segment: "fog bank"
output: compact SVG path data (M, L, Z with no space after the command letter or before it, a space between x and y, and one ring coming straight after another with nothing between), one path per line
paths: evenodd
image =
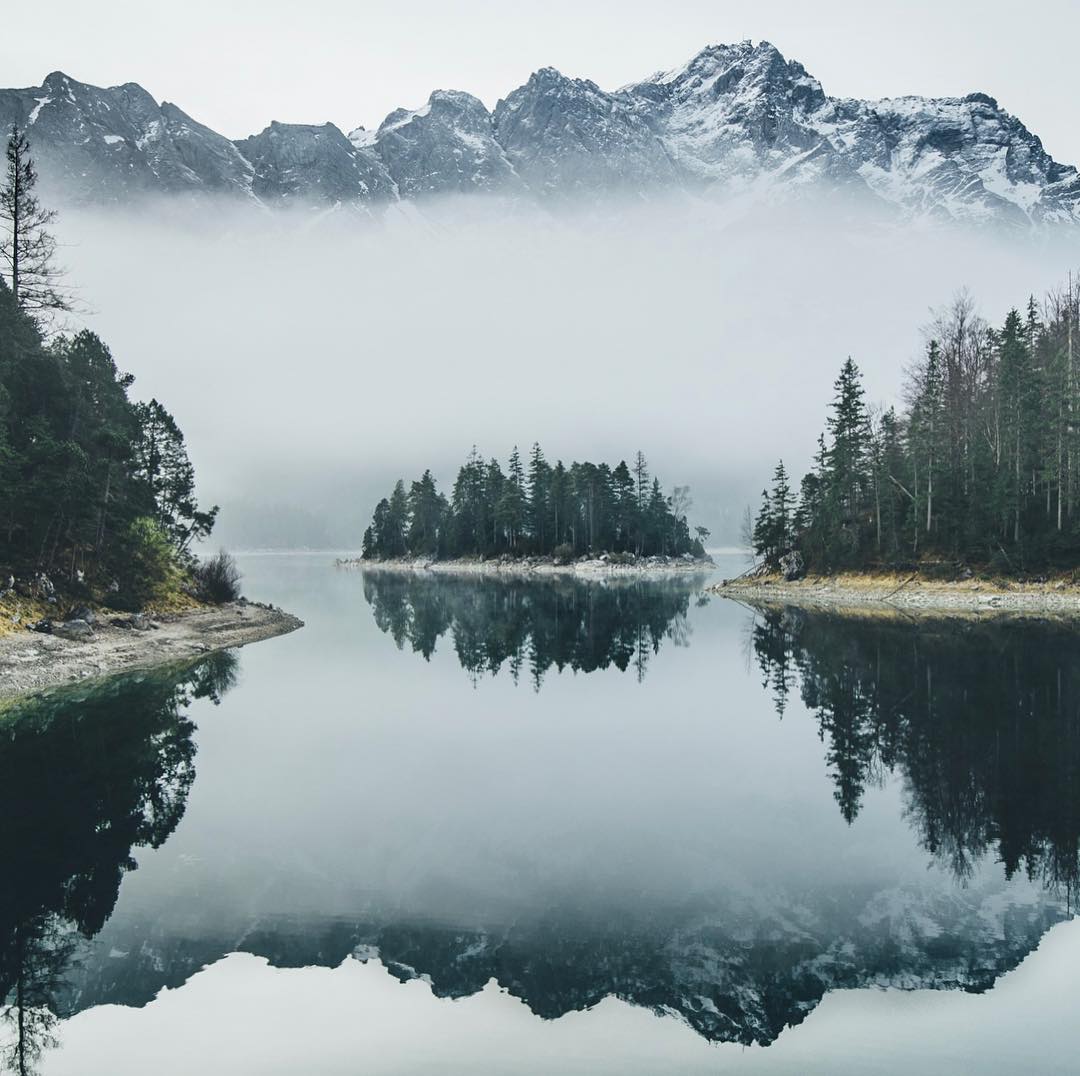
M163 211L150 202L128 212L67 210L58 221L64 260L90 314L83 321L109 343L120 368L136 373L135 395L163 400L186 430L204 498L222 504L221 539L234 544L357 545L362 523L395 477L412 477L429 466L446 485L471 446L504 459L513 446L540 441L549 457L618 461L642 448L665 485L691 483L696 517L722 542L735 539L744 505L758 493L779 456L800 474L812 453L839 365L849 353L864 369L869 400L893 400L901 389L904 365L918 353L930 312L966 285L991 319L1061 280L1069 267L1065 244L956 230L887 226L819 205L759 215L731 227L722 209L674 200L559 218L478 201L394 210L383 222L344 213L276 215L222 206ZM267 515L287 504L294 513L285 537L261 536Z

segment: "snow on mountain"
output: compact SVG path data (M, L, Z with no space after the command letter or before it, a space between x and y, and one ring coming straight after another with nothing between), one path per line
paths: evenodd
M422 108L412 111L398 109L386 118L370 143L388 169L403 197L412 198L433 194L456 193L472 191L507 192L520 191L521 182L494 134L491 115L480 100L464 92L436 90Z
M229 140L195 121L172 103L159 104L141 87L132 83L104 89L77 82L61 72L53 72L39 88L0 90L0 122L6 129L16 122L28 131L43 182L80 201L117 202L139 192L177 193L198 191L230 194L251 199L253 168Z
M910 96L873 102L831 100L813 117L818 131L880 197L904 207L909 213L981 222L1004 220L1020 224L1031 222L1076 222L1080 217L1080 179L1075 168L1056 163L1045 151L1040 140L989 96L976 92L963 98L931 99Z
M346 138L338 128L274 123L261 133L234 144L133 84L100 90L54 72L41 87L0 91L0 122L27 127L44 180L80 201L119 201L139 192L230 192L251 200L365 204L451 193L496 193L548 203L573 197L595 201L616 193L642 197L673 189L715 200L784 201L816 193L862 198L905 218L1035 227L1080 223L1080 173L1052 159L1034 133L983 92L942 100L911 96L872 102L828 97L819 81L770 42L710 45L682 66L612 92L545 67L499 102L491 114L477 98L455 90L436 90L421 109L395 111L373 132L358 128Z
M537 195L603 191L642 191L679 184L679 173L647 120L617 96L603 92L591 81L567 78L553 68L545 68L532 75L526 84L498 103L494 115L495 135L520 175Z
M259 134L237 142L238 149L252 165L254 172L252 190L264 202L299 201L332 205L392 200L398 194L394 182L382 161L370 148L356 145L331 123L321 125L284 124L275 121Z

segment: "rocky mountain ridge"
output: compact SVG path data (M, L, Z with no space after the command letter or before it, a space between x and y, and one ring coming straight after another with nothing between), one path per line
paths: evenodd
M258 134L232 142L134 83L99 89L54 71L40 87L0 90L0 123L28 130L44 182L70 201L120 204L139 194L225 194L256 205L348 206L370 211L387 204L453 194L492 195L549 206L621 195L644 199L671 193L714 200L771 204L823 193L863 199L899 218L1034 228L1080 224L1080 172L1051 158L1037 136L984 92L957 98L898 97L874 102L828 96L817 79L766 41L708 46L682 66L613 91L544 67L489 110L478 98L458 90L436 90L421 108L394 110L375 131L275 122Z

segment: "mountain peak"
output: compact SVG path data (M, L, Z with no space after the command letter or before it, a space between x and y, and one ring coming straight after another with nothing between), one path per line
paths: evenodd
M489 111L478 98L461 90L437 89L419 109L396 109L372 132L357 127L347 138L336 126L272 123L264 131L233 144L168 102L159 104L136 82L105 89L76 82L62 71L51 72L39 88L0 90L0 124L32 126L42 179L80 199L115 200L137 191L232 191L251 197L359 201L482 191L541 199L585 196L594 200L618 191L646 198L664 190L690 191L711 199L738 198L740 204L804 196L812 191L858 193L893 214L1025 227L1080 223L1080 173L1050 158L1038 137L984 92L953 98L898 97L873 102L827 97L818 80L767 40L709 44L682 65L613 92L545 65Z

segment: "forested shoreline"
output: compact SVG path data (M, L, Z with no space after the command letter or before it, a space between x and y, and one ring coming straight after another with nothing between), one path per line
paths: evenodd
M819 437L813 467L795 490L781 460L755 518L747 520L750 543L765 568L781 569L791 578L803 572L936 566L946 574L979 568L1007 576L1074 568L1080 555L1080 379L1076 368L1078 291L1071 278L1066 287L1010 311L999 328L978 317L971 299L963 294L930 326L924 355L907 370L901 406L868 407L858 366L848 357L836 381L825 432Z
M618 563L653 557L705 558L706 527L691 528L687 516L692 504L688 486L677 486L666 496L658 478L651 475L644 454L637 452L632 468L623 459L615 467L605 464L548 462L539 444L534 444L526 467L516 446L511 454L505 471L497 459L484 460L475 447L459 470L449 497L441 493L429 469L408 487L399 478L390 496L379 501L362 541L362 557L368 560L394 560L412 557L439 559L546 556L559 563L604 553Z
M73 600L101 600L117 608L136 609L150 602L168 601L181 592L211 598L191 545L210 534L218 508L201 508L194 494L195 478L181 429L158 400L138 401L129 396L135 377L119 370L106 344L92 331L55 332L54 323L72 310L71 292L54 260L56 243L49 230L55 214L41 205L35 194L36 176L26 136L15 128L8 139L4 182L0 192L0 512L0 598L55 601L58 591Z

